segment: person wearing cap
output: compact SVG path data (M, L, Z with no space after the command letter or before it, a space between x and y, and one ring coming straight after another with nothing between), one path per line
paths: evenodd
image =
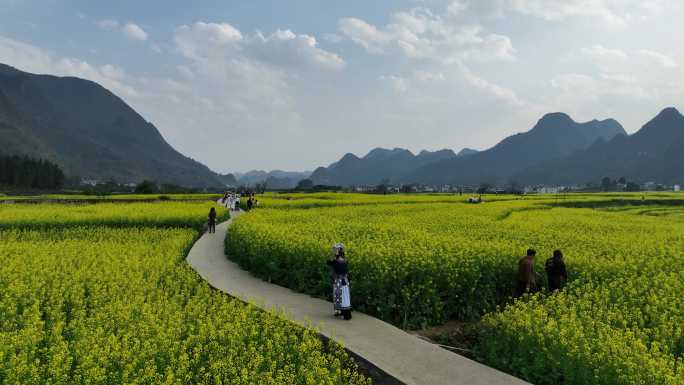
M517 298L522 296L526 293L531 293L537 291L536 276L534 266L534 259L536 255L536 251L533 249L527 249L527 255L519 260L518 279L515 297Z
M349 320L353 317L351 315L350 286L348 276L348 263L345 256L344 245L338 243L333 246L334 259L326 262L332 269L333 273L333 294L334 316L342 316L345 320Z

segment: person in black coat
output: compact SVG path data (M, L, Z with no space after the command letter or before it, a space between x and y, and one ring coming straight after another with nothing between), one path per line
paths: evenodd
M214 207L212 207L208 215L208 232L211 233L215 233L217 213Z
M562 289L567 281L567 271L562 252L559 250L555 250L553 256L546 261L545 265L545 269L547 273L549 289L552 292Z
M348 263L345 257L344 246L341 244L337 244L332 248L335 254L335 258L326 262L332 269L333 273L333 296L334 312L335 316L342 316L345 320L349 320L353 317L351 315L350 286L348 276Z

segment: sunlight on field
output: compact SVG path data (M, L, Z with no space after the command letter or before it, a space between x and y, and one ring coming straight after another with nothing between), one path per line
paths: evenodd
M205 221L211 203L170 203L155 203L63 205L51 204L29 205L0 205L0 362L0 384L229 384L366 384L366 380L356 372L355 365L338 345L330 344L326 349L315 333L296 326L277 314L270 314L244 304L210 288L185 262L185 255Z
M330 256L330 245L339 241L348 246L354 307L401 326L412 328L443 323L449 319L474 320L482 316L485 327L477 352L485 362L539 384L667 384L684 382L684 372L679 364L684 352L684 309L680 305L684 289L684 196L670 193L648 194L579 194L536 196L486 196L484 204L466 204L466 197L450 195L345 195L341 194L277 195L262 197L260 208L236 221L226 241L227 254L260 277L313 295L326 296L330 290L324 261ZM570 275L569 287L555 295L542 294L530 300L511 302L518 260L529 246L537 249L537 280L545 284L544 261L558 248L564 251Z

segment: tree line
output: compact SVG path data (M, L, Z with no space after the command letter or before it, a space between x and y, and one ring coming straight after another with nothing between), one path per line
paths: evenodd
M20 188L43 189L56 189L61 188L64 184L65 176L63 171L56 164L46 160L31 158L27 156L10 156L0 155L0 186Z

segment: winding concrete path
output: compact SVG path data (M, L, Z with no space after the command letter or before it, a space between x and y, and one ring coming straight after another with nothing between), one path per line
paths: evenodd
M332 316L332 303L271 284L252 276L224 255L224 240L232 219L217 226L215 234L204 234L191 249L187 258L188 263L212 286L244 301L249 301L266 310L277 308L284 310L290 319L306 327L313 325L324 336L341 342L347 349L400 382L409 385L520 385L528 383L516 378L438 347L389 324L367 315L354 311L352 321L339 320Z

